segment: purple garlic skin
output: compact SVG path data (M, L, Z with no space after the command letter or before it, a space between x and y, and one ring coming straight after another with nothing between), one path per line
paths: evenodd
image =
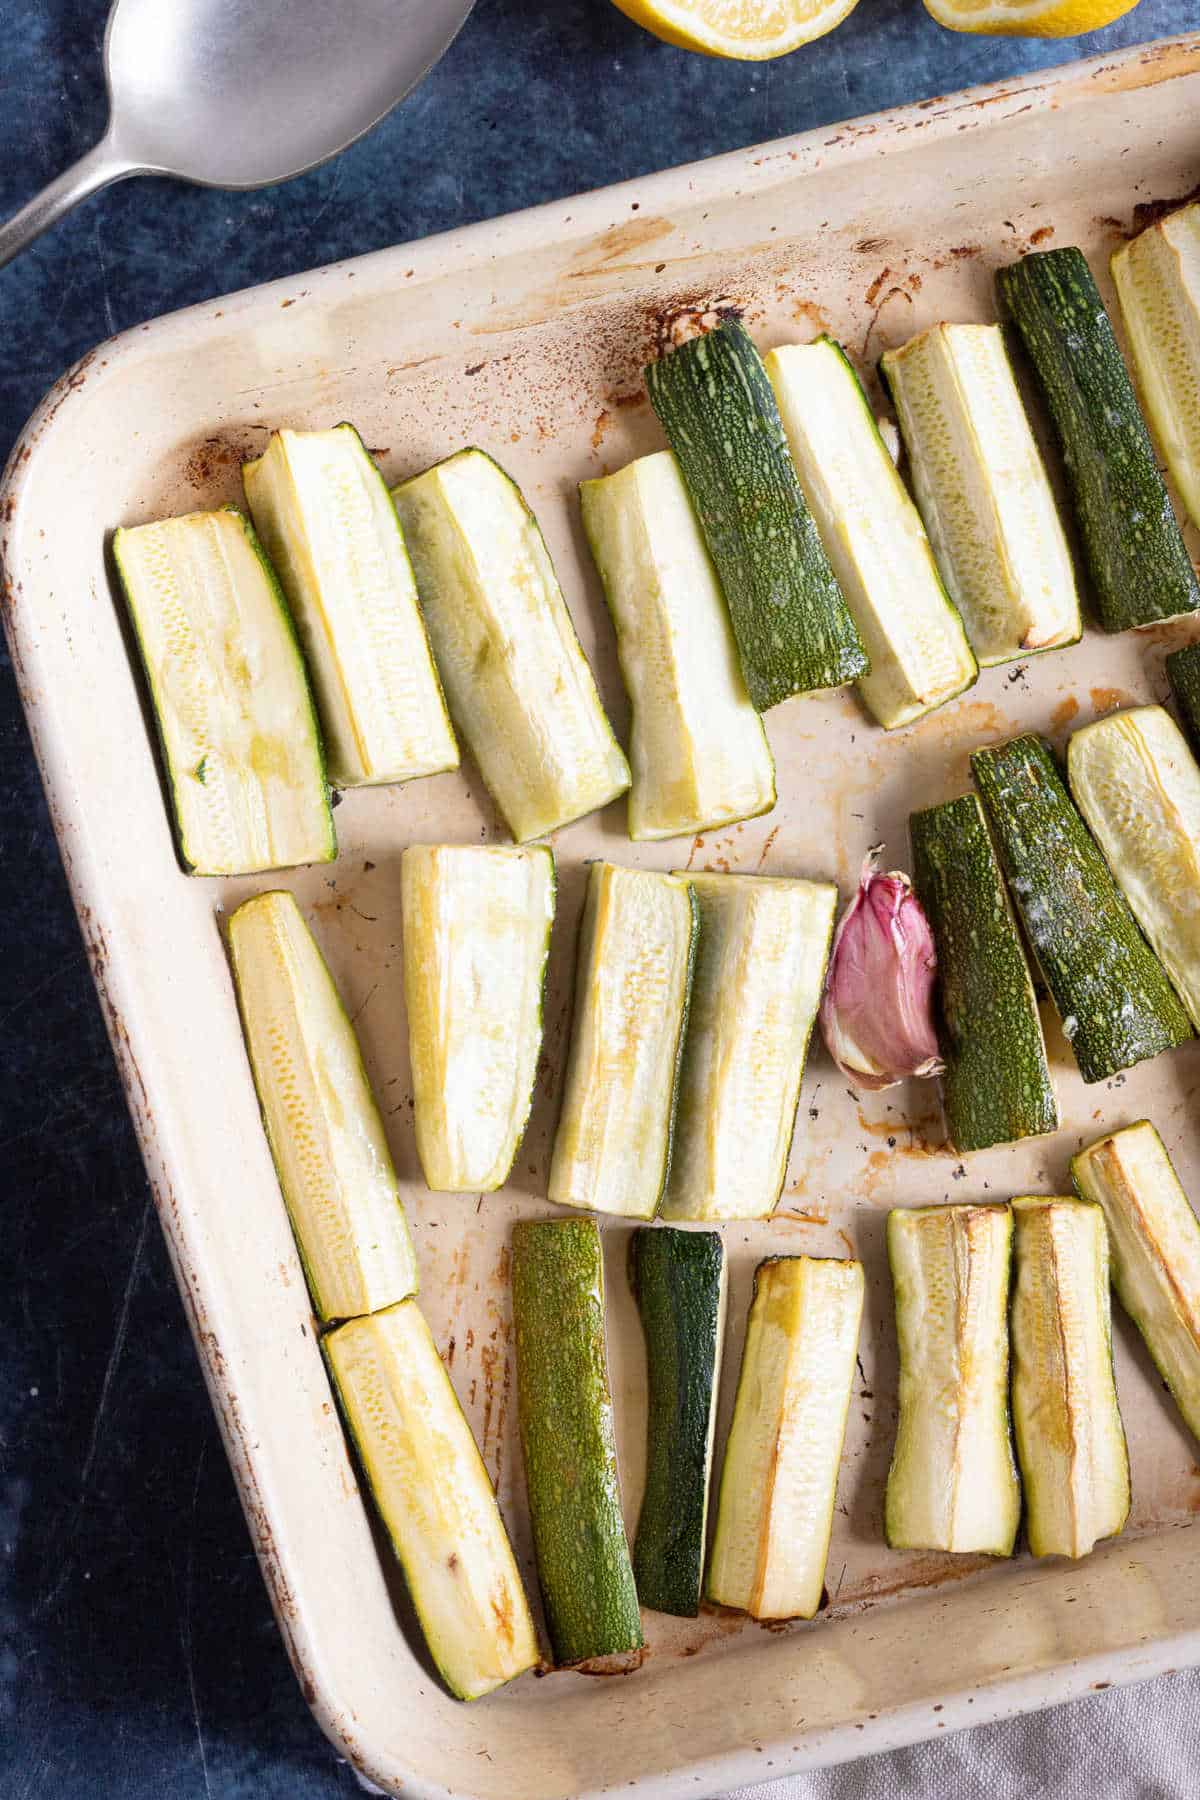
M931 1077L943 1072L932 1011L937 956L931 929L908 876L901 871L879 872L880 845L869 851L861 871L858 889L839 923L833 941L820 1015L823 1039L838 1068L856 1087L883 1090L911 1077Z

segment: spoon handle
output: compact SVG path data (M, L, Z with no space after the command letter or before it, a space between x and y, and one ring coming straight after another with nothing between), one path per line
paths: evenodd
M139 166L120 155L109 138L105 138L51 182L0 228L0 269L78 202L96 190L125 176L138 172Z

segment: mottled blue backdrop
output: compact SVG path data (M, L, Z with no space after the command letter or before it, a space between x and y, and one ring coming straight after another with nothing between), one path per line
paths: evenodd
M5 1327L0 1345L0 1800L317 1800L358 1791L311 1724L276 1634L201 1383L104 1036L7 664L0 676L0 1276ZM483 0L445 61L396 114L338 161L284 188L242 197L136 180L93 199L0 276L0 459L48 383L95 340L162 312L239 286L697 157L963 86L1200 25L1200 0L1145 0L1128 19L1086 40L1051 45L947 34L912 0L866 0L834 35L776 65L718 64L657 44L602 0ZM100 135L105 110L99 51L107 0L3 0L0 64L0 211L9 212Z

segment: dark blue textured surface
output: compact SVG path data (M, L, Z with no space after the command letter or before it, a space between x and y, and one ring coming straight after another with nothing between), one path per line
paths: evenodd
M0 668L0 1270L6 1304L0 1367L0 1800L315 1799L358 1791L311 1724L277 1638L205 1397L119 1091L7 666ZM836 34L774 66L718 64L657 44L601 0L483 0L447 59L395 115L337 162L283 189L239 196L133 181L93 200L0 276L0 458L50 380L102 335L217 292L735 146L1200 24L1200 0L1145 0L1127 20L1082 42L1051 44L954 36L933 24L917 0L867 0ZM12 210L100 133L105 109L98 51L107 0L4 0L0 92L0 213Z

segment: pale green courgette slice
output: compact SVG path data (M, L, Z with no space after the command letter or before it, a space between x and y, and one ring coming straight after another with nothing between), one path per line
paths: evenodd
M670 1171L679 1070L685 1035L697 935L696 902L686 878L598 862L591 869L578 951L574 1022L548 1189L550 1201L649 1220L657 1213Z
M414 1300L408 1300L371 1315L349 1321L323 1336L322 1346L346 1424L377 1509L401 1565L431 1655L448 1688L459 1700L476 1700L539 1663L537 1636L521 1579L487 1471L427 1324Z
M228 942L247 1048L267 1135L316 1311L326 1322L370 1313L414 1294L419 1286L415 1255L378 1109L364 1069L357 1040L324 960L290 892L270 892L245 901L229 918Z
M1012 1554L1020 1513L1020 1494L1010 1432L1008 1385L1009 1359L1007 1318L1013 1221L1007 1206L945 1205L891 1211L887 1226L888 1257L893 1281L900 1360L898 1428L885 1501L885 1534L890 1547L1005 1556Z
M757 1619L811 1618L820 1607L831 1533L839 1467L853 1382L864 1291L863 1265L855 1261L788 1257L769 1259L757 1268L737 1391L721 1477L715 1534L706 1583L707 1597L717 1604L741 1608Z
M519 842L542 836L610 802L630 787L630 770L602 708L593 676L580 646L540 530L519 489L489 455L468 448L399 486L393 494L412 560L425 621L452 714L509 829Z
M641 1619L621 1506L612 1398L607 1365L604 1261L599 1229L591 1218L518 1221L513 1230L512 1291L520 1432L531 1524L546 1622L556 1663L565 1664L632 1651L643 1645Z
M405 781L458 767L459 757L418 606L416 587L397 516L384 481L353 427L344 423L330 430L304 432L285 429L272 433L264 455L243 465L243 485L256 527L280 577L305 648L320 711L332 782L338 787Z
M1108 1234L1101 1207L1078 1199L1036 1196L1013 1200L1016 1266L1011 1315L1013 1423L1025 1498L1025 1529L1032 1554L1083 1557L1101 1539L1121 1532L1131 1506L1129 1466L1112 1367Z
M336 844L320 735L305 670L286 603L248 520L232 507L115 531L112 549L144 665L161 744L180 857L187 870L201 875L246 874L335 858Z
M1141 1121L1094 1142L1071 1160L1072 1176L1081 1196L1102 1206L1108 1226L1113 1287L1137 1327L1189 1430L1200 1440L1200 1224L1178 1180L1159 1134L1149 1122Z
M961 620L942 583L921 519L891 460L861 386L841 347L825 335L810 343L771 350L765 360L800 481L870 661L870 670L856 682L867 709L887 730L904 726L970 687L978 672Z
M616 630L619 659L632 707L629 835L636 841L689 835L770 811L776 800L774 764L763 725L748 696L722 590L674 455L666 450L635 461L616 474L580 484L582 517Z
M402 948L417 1149L428 1186L435 1191L493 1191L506 1181L527 1122L542 1039L543 993L556 894L555 863L548 847L413 845L401 857Z
M822 991L837 900L837 887L827 883L718 873L687 874L699 909L700 933L681 1074L675 1148L663 1212L668 1219L764 1218L775 1208L784 1181L808 1045Z
M978 662L983 668L1076 642L1081 634L1080 608L1071 557L1045 469L1016 385L1000 326L974 324L938 324L883 356L880 365L899 418L914 491L940 572L957 607Z
M1196 1026L1200 1026L1200 772L1180 728L1161 706L1149 706L1107 715L1073 734L1068 749L1068 776L1073 797L1123 891L1131 909Z
M1193 523L1200 527L1200 203L1191 203L1157 221L1113 253L1111 269L1127 331L1140 391L1160 449Z

